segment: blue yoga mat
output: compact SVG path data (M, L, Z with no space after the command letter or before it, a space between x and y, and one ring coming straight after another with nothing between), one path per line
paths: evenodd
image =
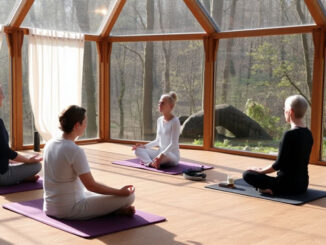
M274 196L266 194L262 194L257 191L254 187L248 184L242 179L239 179L235 181L235 188L230 188L222 187L217 184L205 186L207 188L228 192L259 198L290 204L297 205L301 205L303 204L326 196L326 191L323 191L309 188L306 193L297 195L276 195Z

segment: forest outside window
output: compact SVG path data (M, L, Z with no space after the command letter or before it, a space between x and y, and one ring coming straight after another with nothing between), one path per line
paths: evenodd
M154 140L156 132L156 120L160 115L158 111L158 102L162 93L168 92L172 90L176 92L178 96L178 100L175 109L175 115L178 116L182 125L180 143L202 145L202 126L193 125L190 116L195 117L195 113L202 111L203 75L204 60L203 45L203 41L167 41L165 42L113 43L111 58L111 68L110 89L111 93L110 110L110 134L112 139L135 140ZM197 129L196 133L189 133L192 130L191 125Z
M220 41L216 65L215 132L214 147L254 152L272 154L278 154L278 144L284 131L290 127L284 121L283 109L285 97L295 94L302 94L311 106L312 80L313 46L312 39L310 34L234 39L225 39ZM306 125L310 128L310 105L305 118Z
M247 0L243 1L235 0L200 0L200 1L206 10L214 20L221 30L225 31L247 29L261 28L282 26L301 25L314 23L308 10L303 0Z

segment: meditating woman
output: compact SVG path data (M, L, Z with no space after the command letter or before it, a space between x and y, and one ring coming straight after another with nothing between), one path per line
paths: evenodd
M303 118L307 109L308 104L304 97L300 95L292 95L285 100L284 113L285 121L291 125L291 129L284 134L280 146L277 160L272 164L264 168L259 168L253 167L243 173L243 179L248 183L256 188L262 193L267 193L273 195L285 194L284 195L298 194L306 192L309 183L308 168L309 159L313 142L312 134L309 129L305 126ZM277 177L273 177L265 175L277 171Z
M84 134L87 125L86 110L78 106L73 105L63 111L59 118L60 123L60 127L63 132L62 137L54 139L47 143L44 150L44 204L43 209L47 215L65 219L78 220L90 219L94 217L101 216L114 212L132 216L135 212L135 208L131 205L135 198L134 194L135 188L131 185L127 185L119 189L113 188L98 182L93 178L84 150L75 144L76 138ZM87 192L84 187L89 191Z
M180 124L179 119L173 114L173 110L175 106L177 100L177 96L175 92L170 92L167 94L163 94L160 99L158 106L160 112L164 116L159 117L157 121L157 132L155 140L144 145L138 143L133 146L132 150L135 150L136 155L144 165L158 169L163 166L173 166L177 165L180 159L179 146ZM150 149L156 146L160 147L157 149Z
M39 177L37 174L41 169L41 164L40 162L42 159L38 154L31 157L24 157L23 155L19 154L11 149L8 144L9 140L7 131L5 127L2 119L0 117L0 186L5 186L17 184L21 182L28 181L37 181ZM0 107L2 106L4 95L1 85L0 86Z

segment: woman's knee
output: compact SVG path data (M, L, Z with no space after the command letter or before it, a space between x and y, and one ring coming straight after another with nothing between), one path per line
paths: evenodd
M243 175L243 179L247 182L251 180L253 175L253 172L249 170L245 170L247 171L243 172L242 177Z
M35 162L37 163L31 163L32 168L36 175L42 168L42 164L39 162Z

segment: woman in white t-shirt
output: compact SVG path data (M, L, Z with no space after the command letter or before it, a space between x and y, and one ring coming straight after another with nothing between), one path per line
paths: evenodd
M87 125L86 110L81 107L73 105L63 112L59 118L61 129L63 132L62 137L54 139L47 143L44 150L44 204L43 209L47 215L53 216L59 218L78 220L79 219L88 219L108 214L116 211L123 214L132 215L135 213L135 208L131 205L135 199L134 192L135 188L131 185L124 186L120 189L111 188L96 181L93 177L84 151L78 146L74 142L77 137L83 135ZM89 191L88 193L85 188Z
M180 159L179 147L180 125L179 119L173 114L173 110L175 106L177 100L177 96L175 92L170 92L167 94L163 94L160 99L158 106L160 112L164 116L159 117L157 121L157 130L156 139L144 145L138 143L132 147L136 155L144 165L152 167L158 169L163 166L170 165L174 166L177 165ZM150 149L156 146L160 147L157 149Z

